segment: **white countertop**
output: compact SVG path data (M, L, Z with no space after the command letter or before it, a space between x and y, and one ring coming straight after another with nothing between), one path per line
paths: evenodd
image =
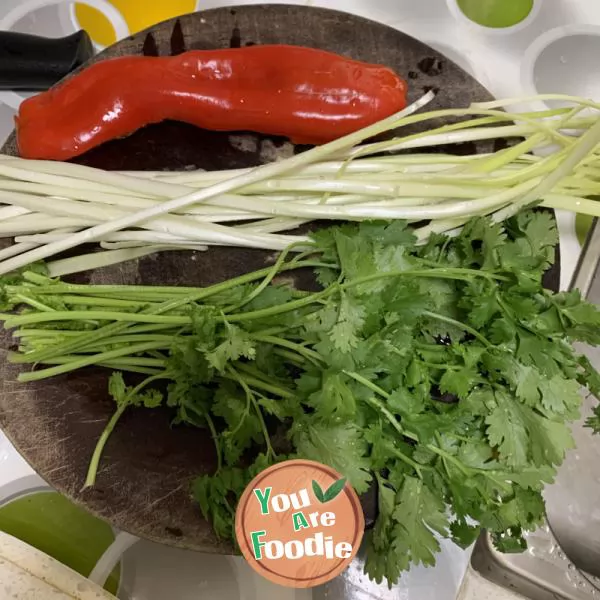
M461 587L456 600L523 600L524 597L509 590L498 586L482 577L471 568L469 567L466 573Z

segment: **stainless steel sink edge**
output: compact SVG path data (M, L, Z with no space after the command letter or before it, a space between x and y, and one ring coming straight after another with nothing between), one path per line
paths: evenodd
M548 526L539 529L528 537L529 549L525 554L501 554L494 549L491 539L486 535L480 537L475 546L471 561L471 567L483 577L502 587L513 591L533 600L600 600L600 592L591 584L590 580L575 567L560 548Z

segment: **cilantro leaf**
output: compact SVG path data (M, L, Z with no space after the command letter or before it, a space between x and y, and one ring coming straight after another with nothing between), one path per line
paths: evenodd
M363 306L355 301L348 293L341 292L340 307L337 322L332 328L330 334L331 339L335 348L344 353L349 352L358 345L358 335L365 322L365 316L366 312Z
M481 534L481 527L477 525L472 525L468 523L463 519L457 519L450 524L450 531L452 535L452 540L459 546L464 549L469 548L478 539Z
M113 372L109 378L108 389L109 393L119 408L129 405L134 406L148 408L156 408L162 405L163 399L163 395L159 390L152 388L144 390L126 386L121 372Z
M487 433L490 444L498 449L501 458L511 467L515 468L522 467L528 464L528 437L527 430L523 422L522 414L517 405L505 395L496 394L496 398L501 398L497 406L486 419Z
M117 405L117 406L121 406L126 400L127 389L124 380L122 372L114 371L111 375L109 379L108 386L108 391L111 396Z
M490 223L489 219L477 218L469 222L463 229L458 238L457 242L461 247L465 257L465 264L492 270L497 264L497 249L503 246L506 240L506 234L501 224L497 223Z
M310 395L306 403L310 407L314 408L316 414L320 419L337 421L350 418L354 416L356 411L356 402L352 391L348 384L347 376L337 372L331 371L326 371L323 374L319 389Z
M358 428L350 423L330 426L306 419L294 423L291 433L298 455L330 466L345 476L350 483L359 494L367 491L371 477L369 470L370 465L367 455L367 445Z
M449 369L445 371L440 380L439 387L441 392L453 394L462 399L466 398L477 380L477 373L472 367L466 367L458 370L453 370Z
M526 421L530 439L530 444L533 464L539 467L557 465L562 464L567 450L574 448L574 441L569 427L565 422L546 418L539 414L528 408L523 408L526 415Z
M586 426L591 428L595 434L600 434L600 404L595 407L591 416L586 419Z
M366 221L359 224L357 233L363 237L379 244L382 246L403 247L407 249L413 249L417 240L415 235L406 222L398 220L392 221Z
M435 555L440 549L440 545L433 532L446 536L449 524L445 505L439 496L433 493L421 480L411 477L405 477L393 514L395 520L393 548L396 556L402 556L402 562L405 569L411 563L429 565L435 564Z
M541 402L544 408L548 411L557 414L569 414L570 418L575 419L579 417L579 408L581 404L580 387L579 383L574 380L569 380L560 376L556 376L551 379L543 379L539 381L539 389L541 393Z
M413 415L422 412L425 406L423 398L410 392L407 388L396 388L386 401L390 409L394 412L401 415Z
M366 533L367 545L365 567L365 571L372 579L378 583L387 578L389 582L396 581L400 576L404 568L402 557L398 561L398 554L393 547L393 540L395 521L393 514L396 504L396 493L383 478L378 478L378 502L379 514L372 531Z
M528 405L533 406L538 404L540 397L541 386L544 385L544 380L539 372L536 368L520 364L515 361L516 391L517 397L521 399Z
M558 242L558 231L556 221L551 211L523 211L515 217L516 224L519 229L526 237L534 252L542 252L548 248L554 248Z
M553 304L558 308L562 317L568 321L568 325L566 329L568 336L572 339L596 345L600 344L600 312L596 306L582 300L580 292L577 290L570 291L555 295L552 299Z
M253 359L256 353L256 347L255 343L247 332L239 327L226 323L225 332L225 339L211 351L206 353L207 360L212 367L221 372L223 371L228 363L233 362L242 357Z

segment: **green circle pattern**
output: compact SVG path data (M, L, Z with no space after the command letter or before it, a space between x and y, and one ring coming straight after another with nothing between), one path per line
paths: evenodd
M109 525L93 516L55 491L43 491L22 496L0 507L0 530L22 540L32 546L54 558L84 576L88 576L104 552L114 542L114 533ZM117 566L106 582L105 589L114 595L118 591L121 567Z
M458 0L458 5L462 11L468 18L482 26L494 28L504 28L516 25L524 20L532 11L534 4L534 0Z

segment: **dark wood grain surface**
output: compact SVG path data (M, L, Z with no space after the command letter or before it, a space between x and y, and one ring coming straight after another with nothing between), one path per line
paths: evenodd
M97 515L138 536L183 547L212 552L231 550L217 541L191 500L189 486L194 476L214 470L215 462L212 441L206 432L184 427L171 428L168 410L130 410L121 421L107 445L95 490L80 491L92 450L114 408L106 392L107 371L91 369L33 384L16 384L18 368L3 361L0 385L0 425L34 469L53 486ZM335 11L299 6L261 5L211 10L170 20L122 41L95 57L94 61L127 54L169 55L189 49L205 49L256 44L285 43L317 47L366 61L389 65L409 80L411 101L433 87L439 92L431 108L462 106L491 98L488 92L463 70L426 45L387 26ZM237 134L212 133L179 123L166 122L143 129L128 138L105 144L80 158L78 162L108 169L142 170L198 168L219 169L256 165L277 155L300 151L285 140L241 132ZM262 266L273 258L265 252L213 248L205 253L173 252L80 276L79 281L122 283L207 285ZM2 151L16 155L13 135ZM12 344L6 333L1 341L3 354ZM476 149L471 143L462 150L470 153Z

